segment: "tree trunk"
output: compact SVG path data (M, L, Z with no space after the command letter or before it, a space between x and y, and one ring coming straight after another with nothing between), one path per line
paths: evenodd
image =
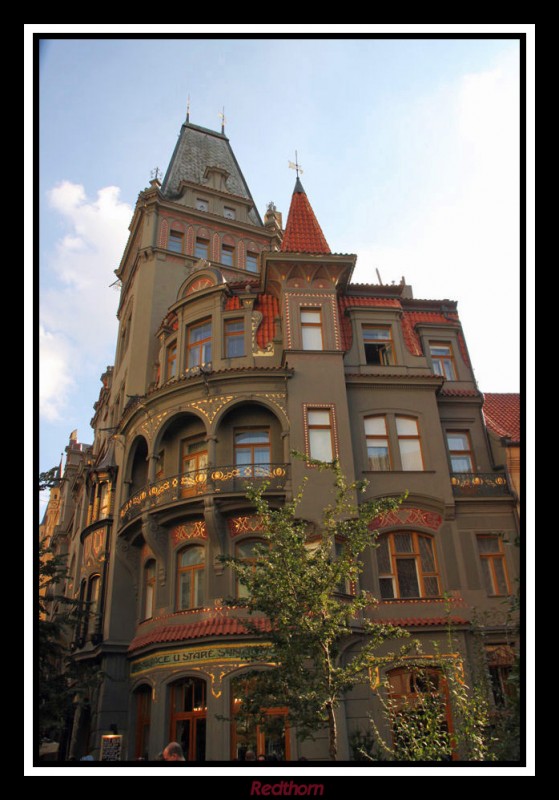
M328 702L326 706L328 717L329 739L329 751L330 759L334 761L337 760L337 731L335 715L333 706L331 702Z

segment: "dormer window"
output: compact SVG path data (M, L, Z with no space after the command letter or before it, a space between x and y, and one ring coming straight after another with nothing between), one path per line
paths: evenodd
M196 210L206 212L208 212L209 208L209 204L208 201L201 198L197 198L196 203Z
M226 219L235 220L236 218L236 213L234 208L228 207L224 207L224 216Z
M364 325L362 329L366 363L369 365L384 366L395 364L394 350L390 326L374 326Z

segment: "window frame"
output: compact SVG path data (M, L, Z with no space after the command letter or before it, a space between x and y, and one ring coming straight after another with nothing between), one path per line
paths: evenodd
M254 274L258 274L258 253L251 251L247 251L245 258L245 264L246 270ZM254 266L254 269L251 267Z
M476 544L480 560L482 583L488 597L506 597L511 595L511 589L506 560L506 556L503 547L502 537L497 534L487 533L476 534ZM486 540L493 539L497 541L498 551L491 553L486 552L482 553L480 549L479 543L482 538ZM494 564L495 561L500 561L502 565L503 576L506 587L506 593L499 592L499 582ZM486 573L482 565L485 560L489 565L489 574L491 581L493 591L488 591L489 587L486 581Z
M473 452L470 431L461 429L445 429L445 435L451 470L451 473L456 474L473 474L477 472ZM451 450L449 440L449 436L465 436L469 449L463 450ZM466 456L470 462L470 470L455 470L452 462L453 456L465 458Z
M242 469L249 467L252 473L252 477L258 477L254 474L257 467L270 466L272 462L272 437L270 427L258 426L246 426L233 429L233 452L234 464L236 468ZM237 436L242 434L251 433L266 433L268 438L267 442L252 442L237 444ZM269 458L267 462L255 462L254 450L268 446ZM237 453L250 451L251 455L251 459L250 463L237 463Z
M180 548L176 553L176 611L184 611L202 608L206 600L205 582L206 574L206 548L203 544L194 542ZM187 550L197 548L203 553L203 560L195 564L185 566L181 566L181 557ZM184 607L181 604L181 576L187 573L191 573L189 606ZM196 586L201 586L202 597L200 606L196 602ZM201 572L202 576L196 582L195 577L195 572Z
M419 421L417 417L404 414L395 414L395 421L396 435L398 443L398 449L402 471L411 472L421 472L425 471L425 463L419 426ZM407 469L404 465L404 461L402 455L402 449L400 445L400 441L417 441L419 446L419 454L421 462L421 468ZM400 419L414 422L416 427L417 435L405 434L400 434L398 430L398 420Z
M256 555L248 556L240 556L239 551L242 546L250 543L252 545L266 545L266 540L258 537L251 536L235 542L235 557L244 564L251 564L253 573L260 556ZM249 597L248 589L239 581L239 577L235 574L235 599L245 599ZM243 586L243 589L239 588Z
M397 366L398 362L396 355L396 351L392 324L383 324L361 323L361 336L364 354L364 363L368 366L378 367ZM389 335L387 339L379 339L377 344L388 344L390 352L390 360L386 364L381 363L377 364L367 359L367 345L373 345L377 343L373 341L367 341L364 333L368 330L377 330L388 331Z
M312 445L311 432L315 430L329 430L330 434L331 454L331 458L329 463L338 457L336 437L334 432L335 424L334 408L331 405L327 406L321 405L305 404L305 428L307 444L307 455L309 459L321 460L312 454ZM322 412L328 412L329 416L329 425L311 424L309 414L315 411Z
M242 316L240 317L225 318L223 322L224 343L225 358L240 358L245 356L245 318ZM242 341L242 353L238 354L233 354L229 353L229 344L232 338ZM236 323L242 325L242 329L239 331L229 331L228 327Z
M433 372L448 381L457 381L457 374L456 365L452 343L448 341L429 341L429 354L433 368ZM432 349L437 348L447 347L450 352L450 356L437 356L433 354ZM444 364L445 359L449 361L452 374L452 377L447 376ZM435 364L439 366L440 372L435 368Z
M186 359L186 369L193 369L212 362L212 351L213 347L212 336L213 329L212 318L208 317L203 320L189 324L187 328ZM192 343L191 338L193 331L209 324L209 335L205 338ZM191 353L195 352L198 349L199 361L195 364L191 364ZM204 348L209 344L209 359L204 359Z
M209 260L209 256L210 240L202 237L196 237L194 244L194 258L200 259ZM204 251L201 255L199 250L201 247Z
M175 229L171 229L168 236L167 244L167 248L169 251L181 254L184 253L184 233Z
M323 311L322 306L300 306L300 315L299 315L301 335L301 347L303 351L319 352L324 350ZM305 347L305 331L314 331L318 329L320 333L321 348ZM320 322L310 322L302 320L305 313L317 314Z
M176 339L167 345L165 352L165 379L168 380L177 377L178 371L178 343Z
M152 619L155 606L156 577L157 567L155 558L150 558L144 563L143 572L143 586L142 609L142 620ZM149 574L152 567L153 569L153 574ZM150 613L148 614L148 606Z
M235 266L235 256L236 250L235 246L227 243L221 243L220 252L220 263L226 266L233 267ZM224 253L227 253L230 259L224 260Z
M387 541L391 573L382 572L379 562L380 546L377 550L377 569L381 601L386 602L397 600L437 599L442 596L442 585L436 547L435 537L429 534L418 531L404 530L398 530L381 534L378 545L382 544L380 540ZM400 588L400 581L397 564L398 560L406 559L414 562L419 595L402 595ZM430 571L423 570L421 554L421 548L419 542L421 538L429 540L435 569ZM410 535L412 539L412 548L410 552L396 550L395 537L403 534ZM427 594L425 590L425 578L436 578L438 587L438 595ZM392 597L383 596L381 580L388 580L392 580Z
M365 441L367 452L367 457L368 471L381 472L386 472L394 470L393 462L390 444L390 440L388 422L386 414L369 414L363 417L363 428L365 436ZM379 440L378 439L386 440L387 447L388 467L386 468L375 468L371 463L369 453L369 441ZM382 419L384 422L385 434L383 437L379 434L368 434L366 430L366 422L373 419Z

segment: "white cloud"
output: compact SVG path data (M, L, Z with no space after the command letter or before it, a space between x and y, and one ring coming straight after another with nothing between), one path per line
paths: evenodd
M48 259L49 273L54 279L47 282L41 297L41 361L40 380L41 412L49 421L58 418L68 402L72 390L87 378L97 379L113 357L117 326L116 313L118 294L108 286L115 281L114 270L118 265L126 243L132 208L119 200L119 188L112 186L100 189L95 200L89 200L83 186L64 181L48 192L49 205L61 218L69 230L58 240Z
M67 402L68 394L75 385L71 373L72 350L62 335L49 333L40 325L39 335L40 351L39 357L40 371L40 413L46 420L55 421L61 419L61 410Z

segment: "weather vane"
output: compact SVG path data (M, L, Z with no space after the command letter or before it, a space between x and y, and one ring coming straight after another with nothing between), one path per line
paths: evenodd
M186 120L187 124L189 122L190 108L190 95L187 95L187 109Z
M162 176L162 171L157 167L151 171L150 176L151 180L155 180L159 181Z
M288 162L288 167L296 170L297 178L299 177L299 173L303 174L303 170L301 166L298 162L298 158L297 151L295 151L295 162L289 161Z
M224 134L225 130L225 124L226 120L225 115L225 111L224 106L222 110L218 115L221 119L222 123L221 124L221 133Z

